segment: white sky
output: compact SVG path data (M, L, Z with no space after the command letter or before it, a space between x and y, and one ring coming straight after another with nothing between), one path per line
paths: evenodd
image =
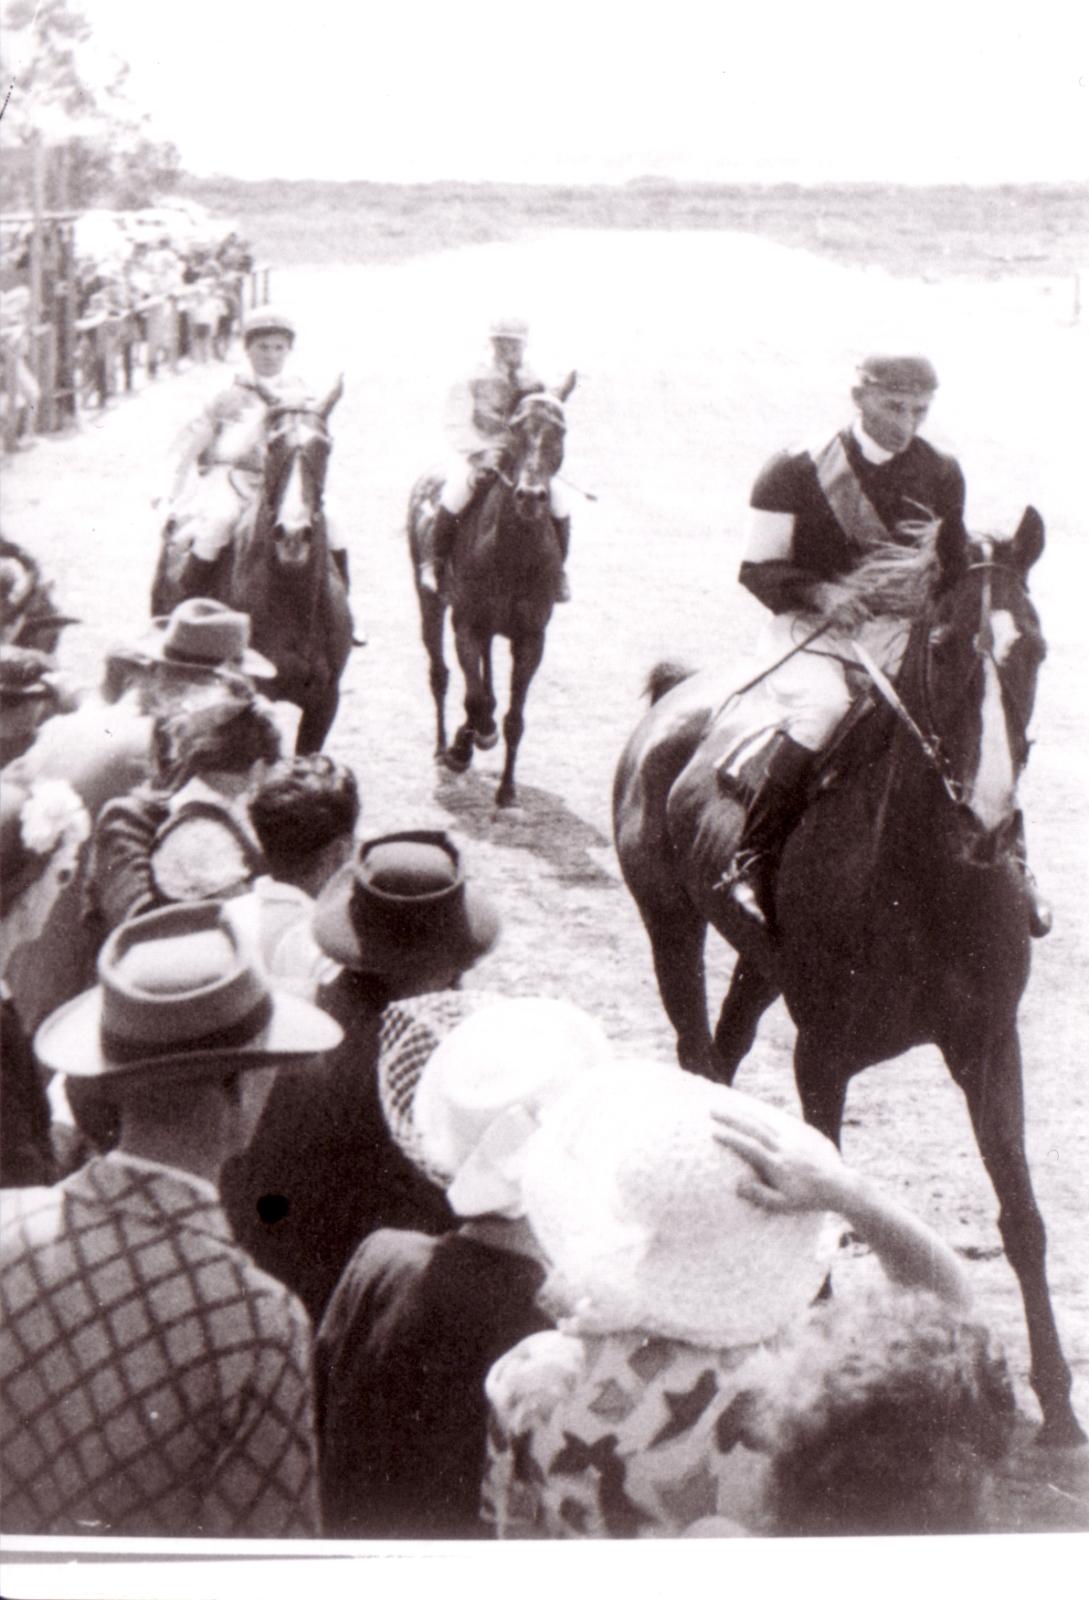
M901 0L898 5L827 0L397 0L82 0L99 42L130 61L132 96L154 113L156 133L175 141L189 170L261 176L422 180L432 178L617 181L648 173L741 180L1020 181L1089 177L1089 5L1080 0Z

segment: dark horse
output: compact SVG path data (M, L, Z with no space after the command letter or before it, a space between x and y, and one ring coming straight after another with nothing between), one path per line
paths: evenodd
M1044 547L1042 519L1030 508L1011 542L970 541L962 526L943 526L937 544L938 575L931 598L912 627L894 695L859 719L834 750L806 813L786 843L774 893L774 939L720 887L742 825L741 807L723 793L715 768L713 725L728 691L720 671L685 678L677 669L658 669L650 685L655 702L626 745L614 782L614 826L620 864L650 936L660 993L677 1035L681 1065L729 1083L753 1042L759 1017L781 992L798 1030L793 1065L804 1118L838 1142L848 1080L859 1071L923 1043L936 1043L965 1095L978 1145L1000 1203L999 1228L1023 1294L1031 1348L1032 1380L1044 1413L1043 1441L1067 1444L1084 1439L1069 1402L1070 1375L1061 1350L1045 1274L1045 1235L1026 1160L1017 1009L1029 972L1028 900L1008 848L1019 825L1015 788L1030 747L1026 736L1044 644L1025 578ZM707 1020L703 949L709 923L739 954L713 1038Z
M330 555L322 500L331 442L327 421L343 390L339 381L325 401L308 409L282 405L271 391L261 393L268 406L263 492L254 517L238 529L203 592L251 615L252 645L275 664L278 674L267 690L273 698L286 699L303 709L296 740L299 754L320 749L337 712L340 678L352 647L351 619L344 585ZM152 589L152 612L162 616L194 591L189 575L189 555L167 538L164 543Z
M492 673L492 643L497 635L511 641L510 705L503 722L507 756L496 798L501 808L516 804L515 760L524 729L524 707L530 683L542 659L562 558L549 513L549 483L563 462L565 425L563 403L575 385L573 373L556 394L534 393L524 398L510 423L513 445L510 461L462 517L452 555L445 593L441 596L420 584L420 565L430 557L430 535L442 479L432 473L416 481L410 498L407 528L437 721L436 757L457 773L467 770L475 748L492 749L498 741ZM449 677L442 648L446 607L450 606L456 650L465 680L465 719L448 749L446 740L445 698Z

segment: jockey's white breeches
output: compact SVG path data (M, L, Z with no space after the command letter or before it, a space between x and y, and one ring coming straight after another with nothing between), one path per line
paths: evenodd
M479 479L481 469L469 458L459 456L451 458L446 467L440 505L456 516L464 511L470 502ZM550 483L549 506L553 518L566 519L570 514L569 498L555 478Z
M851 705L854 696L843 663L857 664L850 645L856 639L887 674L894 674L902 660L908 637L908 622L897 618L878 618L844 634L833 629L774 669L764 683L771 702L780 711L779 724L796 742L815 752L822 749ZM765 669L783 657L819 625L812 617L786 613L771 618L758 645L758 665Z
M251 470L222 463L214 463L202 474L194 476L183 495L171 510L177 527L173 537L179 542L188 544L193 554L206 561L215 560L227 546L243 518L254 513L262 490L262 475ZM343 550L345 542L338 523L326 511L326 536L330 550Z

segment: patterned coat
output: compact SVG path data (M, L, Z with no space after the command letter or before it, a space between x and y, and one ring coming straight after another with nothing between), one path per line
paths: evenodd
M234 1242L212 1186L191 1174L117 1153L93 1161L54 1188L5 1192L0 1244L0 1395L0 1521L7 1534L242 1537L314 1535L319 1525L307 1318L295 1298L258 1269Z

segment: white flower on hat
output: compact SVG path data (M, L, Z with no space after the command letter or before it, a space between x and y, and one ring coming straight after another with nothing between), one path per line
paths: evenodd
M67 781L59 779L43 779L33 785L20 813L20 832L24 845L37 854L46 855L55 850L62 842L67 845L82 843L90 834L90 820L80 797Z

